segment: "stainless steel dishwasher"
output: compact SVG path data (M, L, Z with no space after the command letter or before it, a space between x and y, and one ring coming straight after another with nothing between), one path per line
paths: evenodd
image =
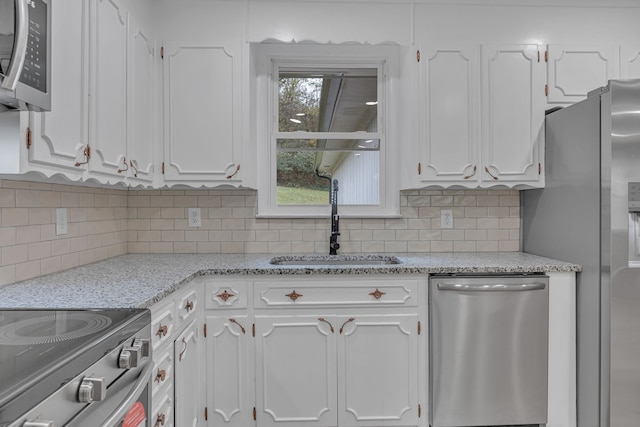
M432 427L538 425L547 423L548 347L548 276L532 274L528 275L508 276L431 276L429 288L430 400L430 421Z

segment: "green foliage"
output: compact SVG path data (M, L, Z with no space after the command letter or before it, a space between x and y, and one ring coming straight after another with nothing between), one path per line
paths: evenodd
M285 204L300 205L325 205L329 203L329 194L327 189L323 190L317 190L301 188L282 187L278 185L277 190L277 203L281 205Z
M283 132L306 131L318 131L318 120L320 96L322 88L322 79L314 78L288 77L282 77L279 81L279 131ZM294 188L328 189L328 181L317 177L315 173L316 153L309 151L285 152L277 152L277 182L279 186ZM315 140L290 140L283 143L289 148L315 148ZM293 119L301 123L296 123L290 119Z

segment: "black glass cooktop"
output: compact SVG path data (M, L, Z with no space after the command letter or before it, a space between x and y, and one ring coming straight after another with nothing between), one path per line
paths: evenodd
M52 310L48 309L0 309L0 413L4 404L22 394L29 394L31 389L38 389L40 394L52 392L107 354L142 328L150 324L149 310L139 309Z

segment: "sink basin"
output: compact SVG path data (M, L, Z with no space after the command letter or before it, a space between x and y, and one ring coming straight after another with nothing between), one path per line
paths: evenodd
M320 266L346 266L389 265L402 264L401 260L394 256L370 255L339 255L335 256L329 255L300 255L298 256L279 256L271 259L270 263L274 265L293 266L299 265Z

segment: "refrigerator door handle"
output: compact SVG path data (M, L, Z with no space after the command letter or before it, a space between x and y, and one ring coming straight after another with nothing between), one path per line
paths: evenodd
M527 291L544 290L546 285L542 283L505 284L500 283L492 284L486 284L488 283L480 284L458 283L438 283L436 288L440 291L452 291L475 292L515 291Z

